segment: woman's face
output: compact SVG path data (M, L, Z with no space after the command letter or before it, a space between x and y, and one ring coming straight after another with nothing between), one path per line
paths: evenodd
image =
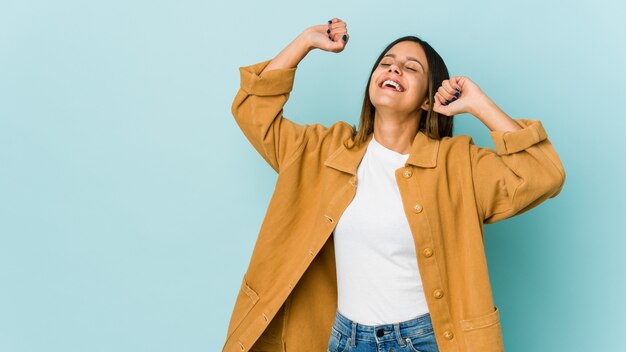
M403 41L394 45L384 56L372 74L369 89L370 100L377 110L383 110L405 114L410 114L422 108L428 110L426 93L428 89L428 69L426 57L423 49L418 43L410 41ZM400 84L397 88L389 85L389 83L383 84L388 78Z

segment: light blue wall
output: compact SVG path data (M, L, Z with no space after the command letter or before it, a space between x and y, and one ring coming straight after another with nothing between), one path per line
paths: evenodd
M562 193L530 212L486 228L486 245L495 300L500 309L507 351L576 351L625 350L625 274L625 119L623 105L626 78L625 7L621 1L570 2L522 1L310 2L304 5L289 1L240 2L178 1L1 1L0 6L0 351L218 351L222 346L234 301L277 177L244 137L229 111L239 83L239 67L271 59L303 29L336 16L346 21L352 39L342 54L314 51L300 64L285 115L297 122L331 124L340 119L356 124L369 69L380 50L394 38L412 33L428 41L445 59L452 75L468 75L511 117L541 119L564 164L568 176ZM478 145L494 147L486 127L470 114L457 116L455 134L470 134Z

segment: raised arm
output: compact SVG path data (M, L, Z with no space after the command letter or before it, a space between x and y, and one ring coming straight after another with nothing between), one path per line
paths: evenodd
M500 221L525 212L535 207L544 201L557 195L561 192L566 177L564 168L558 155L549 139L541 121L528 119L512 119L503 111L473 82L469 78L462 76L455 76L443 82L436 95L436 101L433 109L448 116L467 112L475 116L490 129L490 135L495 145L495 150L490 148L482 148L470 143L469 150L476 201L483 222L488 224Z
M272 168L279 173L299 154L306 139L308 125L302 125L290 120L283 116L283 108L287 101L293 86L297 65L311 50L318 48L328 51L341 52L347 43L347 29L344 22L334 18L331 23L309 27L299 35L273 59L240 68L240 87L234 99L231 109L233 116L244 134L253 146ZM345 35L346 41L341 38Z
M540 120L514 119L520 129L512 131L489 131L496 149L480 147L470 144L470 154L472 166L472 172L476 197L483 222L488 224L500 221L525 212L537 206L544 201L559 194L565 182L565 171L560 159L548 137Z

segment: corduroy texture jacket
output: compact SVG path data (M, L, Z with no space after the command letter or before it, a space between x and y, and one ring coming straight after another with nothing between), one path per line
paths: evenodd
M240 68L240 86L232 104L232 114L244 135L263 158L278 174L275 189L259 232L247 270L243 275L222 350L229 352L264 351L279 352L326 351L337 306L337 289L333 231L342 214L352 200L358 187L357 170L367 145L349 150L345 145L351 143L352 125L340 120L329 127L320 124L299 124L283 116L283 108L293 87L296 68L263 71L271 59L256 64ZM502 352L504 348L498 307L494 305L483 241L483 224L493 223L523 213L560 193L565 180L564 168L540 121L529 119L514 119L522 129L517 131L489 131L496 150L476 146L470 136L462 135L433 139L421 132L416 133L407 162L394 172L413 237L418 265L437 342L441 352Z

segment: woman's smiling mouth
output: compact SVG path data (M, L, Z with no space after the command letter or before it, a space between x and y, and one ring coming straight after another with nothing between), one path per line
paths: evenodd
M404 92L404 88L400 83L395 80L391 79L385 79L379 86L383 89L387 89L392 90L396 92Z

